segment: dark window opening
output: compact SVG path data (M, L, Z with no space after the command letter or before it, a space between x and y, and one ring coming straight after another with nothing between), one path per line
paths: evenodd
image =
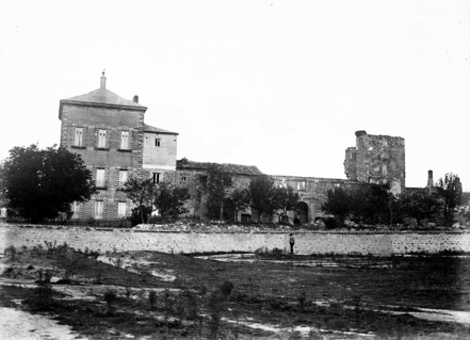
M162 141L158 138L156 139L155 140L155 146L160 147L160 141Z
M160 173L153 173L153 183L158 184L160 183Z

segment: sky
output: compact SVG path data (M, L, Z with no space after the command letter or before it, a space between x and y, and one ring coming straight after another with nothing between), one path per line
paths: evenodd
M305 1L221 1L96 1L0 0L0 160L8 157L10 148L38 143L41 148L58 144L60 138L59 101L99 89L101 71L106 70L107 88L128 100L139 94L139 103L148 107L145 118L147 124L178 133L178 157L197 161L254 165L266 174L335 178L345 178L343 164L346 148L356 144L355 131L366 130L369 134L399 136L406 140L406 186L423 188L427 182L427 171L433 169L435 181L450 171L460 176L465 192L470 190L470 1L331 0Z

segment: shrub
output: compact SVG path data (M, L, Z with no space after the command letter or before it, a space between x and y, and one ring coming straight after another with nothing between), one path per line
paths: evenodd
M332 217L329 217L324 219L325 227L328 229L334 229L338 227L338 225L336 219Z
M186 298L187 314L187 318L190 320L197 320L199 317L199 309L198 302L195 295L192 291L186 290L183 292L183 296Z
M302 291L298 298L299 305L300 311L301 312L303 313L307 300L305 291Z
M113 291L109 290L105 292L103 296L104 299L107 304L107 311L108 315L112 315L113 313L114 308L114 304L117 299L116 293Z
M49 258L50 256L51 258L55 250L57 245L57 241L55 239L54 242L50 241L51 242L45 241L43 242L45 243L47 248Z
M157 298L156 293L155 291L150 291L148 297L149 302L150 306L151 309L154 310L156 306L157 302Z
M220 290L223 295L225 299L230 295L234 287L233 283L230 281L226 281L221 285Z
M11 260L15 260L17 252L16 247L13 245L9 245L5 250L5 255L9 255Z
M211 338L216 338L220 324L220 318L221 318L220 314L223 308L223 303L225 298L220 290L215 290L210 296L208 305L211 317L209 325L210 329L210 334Z
M102 283L101 270L99 269L98 268L95 272L95 274L93 282L96 284L102 284L103 282Z
M80 255L72 254L66 254L66 256L64 256L58 259L58 261L61 266L65 270L64 274L64 278L68 283L72 278L72 277L79 274L86 266L86 265L83 260L84 260Z
M279 248L276 247L271 250L271 254L278 255L282 254L283 252L283 250Z

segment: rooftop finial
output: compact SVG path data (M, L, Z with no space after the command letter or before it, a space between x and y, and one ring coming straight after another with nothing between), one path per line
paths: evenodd
M103 69L101 78L100 79L100 87L101 89L105 89L106 87L106 80L105 71L107 70Z

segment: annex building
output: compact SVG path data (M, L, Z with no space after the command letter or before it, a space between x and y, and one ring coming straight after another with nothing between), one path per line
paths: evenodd
M177 161L177 141L178 133L145 124L146 107L140 104L138 96L134 96L133 100L124 99L106 88L106 77L103 71L100 81L100 87L94 91L74 97L60 100L59 115L61 122L60 145L80 155L95 178L97 193L86 204L73 204L73 219L96 219L111 220L124 218L131 214L132 205L122 190L124 184L130 176L152 180L156 185L162 181L169 181L178 186L187 187L191 195L188 205L189 215L203 217L205 213L204 196L200 194L201 183L207 178L207 169L210 163L194 162L184 159ZM322 216L321 205L325 201L328 190L361 182L372 183L389 183L393 192L402 192L405 188L405 145L404 138L378 135L370 135L365 131L356 131L356 146L347 148L345 153L344 168L347 179L283 176L272 176L276 186L292 187L300 196L300 201L291 215L301 223L312 221L317 217ZM233 188L248 187L251 179L263 173L255 166L228 164L219 164L219 170L232 176ZM256 218L256 211L247 210L238 212L237 221L249 221Z

